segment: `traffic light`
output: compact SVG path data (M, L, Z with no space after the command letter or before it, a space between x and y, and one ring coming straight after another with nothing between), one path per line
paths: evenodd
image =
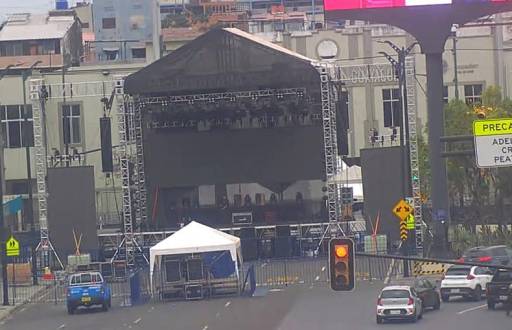
M352 239L348 238L336 238L329 241L329 258L330 276L331 288L336 291L352 291L355 287L355 280L354 243Z

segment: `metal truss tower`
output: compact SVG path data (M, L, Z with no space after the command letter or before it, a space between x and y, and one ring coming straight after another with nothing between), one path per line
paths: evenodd
M35 250L41 253L41 266L48 266L49 257L53 254L62 269L64 268L62 263L50 240L50 235L48 225L46 177L47 175L47 154L46 145L45 112L45 105L47 98L47 92L43 79L32 79L30 82L30 97L32 104L33 122L36 178L38 207L39 215L40 241Z
M412 193L415 222L415 233L416 249L418 254L422 254L423 250L423 223L422 210L421 191L419 167L418 133L417 130L417 109L416 105L417 97L416 93L415 62L414 56L407 56L405 59L405 74L406 84L407 102L408 130L409 136L407 137L409 141L410 172L412 187Z

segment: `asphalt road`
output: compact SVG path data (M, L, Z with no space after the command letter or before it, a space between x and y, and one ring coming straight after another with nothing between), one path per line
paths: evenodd
M392 323L380 325L375 324L375 300L382 283L371 283L361 281L356 291L348 293L333 292L325 284L313 285L294 285L278 290L272 290L264 296L251 298L233 297L199 301L157 303L131 307L121 307L118 300L109 312L102 312L98 310L84 310L75 315L68 315L63 304L36 304L28 305L0 324L0 329L4 330L103 329L130 329L227 330L261 330L265 329L286 330L317 330L415 329L448 329L452 330L512 329L512 317L506 317L504 311L488 311L484 301L478 302L455 301L443 304L440 311L427 311L423 319L416 324L406 323Z

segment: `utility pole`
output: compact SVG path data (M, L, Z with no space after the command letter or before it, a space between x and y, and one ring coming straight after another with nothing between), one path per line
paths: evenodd
M33 67L35 67L42 62L39 60L32 64L29 68L21 71L23 98L23 112L24 120L23 141L25 145L27 178L28 200L27 218L30 224L31 239L35 238L36 233L35 230L35 225L33 207L32 177L31 170L31 163L29 139L29 132L27 103L26 86L26 81L32 74ZM36 253L34 244L31 244L32 266L32 273L33 285L38 285L37 272L37 266Z
M2 272L2 283L3 305L8 307L9 303L8 289L7 258L5 246L5 242L7 237L7 231L5 228L4 220L3 201L3 187L4 175L3 171L4 167L4 163L3 134L0 134L0 162L0 213L0 257ZM5 75L14 65L9 65L0 72L0 81ZM2 125L0 125L0 133L2 129Z
M389 45L396 53L398 57L398 61L384 52L379 52L392 64L399 83L399 96L401 108L400 128L401 162L401 174L404 179L402 187L402 199L412 195L412 190L410 174L410 165L409 126L407 107L406 75L405 68L405 60L417 43L412 44L406 48L404 47L400 48L390 41L385 41L381 42ZM410 255L410 238L402 244L403 249L402 251L404 255ZM408 278L409 274L408 261L404 260L404 276Z
M454 24L451 29L452 35L453 47L452 52L453 56L454 68L454 76L453 81L455 89L455 99L459 101L459 90L458 77L457 50L457 37L456 32L457 34L458 25Z

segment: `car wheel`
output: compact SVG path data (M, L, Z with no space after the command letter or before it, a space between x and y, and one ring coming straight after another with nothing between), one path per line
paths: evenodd
M108 305L108 301L104 301L102 304L102 310L106 312L106 310L107 312L109 307Z
M73 307L68 305L67 307L67 311L69 315L73 315L75 310L74 309Z
M382 324L383 323L383 319L379 316L376 316L376 323L378 324Z
M494 310L495 308L495 303L492 301L487 301L487 306L489 310Z
M433 307L434 310L439 310L440 308L441 302L439 296L437 296L436 301Z
M442 295L441 298L443 302L448 302L449 300L449 296L447 295Z
M474 301L478 301L482 299L482 291L480 285L477 285L474 291L473 290L473 295L472 297Z

